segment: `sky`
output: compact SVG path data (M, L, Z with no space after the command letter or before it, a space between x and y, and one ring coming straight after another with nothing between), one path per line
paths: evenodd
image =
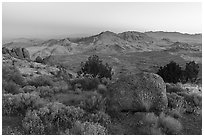
M10 2L8 3L4 2L2 5L2 39L25 38L40 38L42 39L47 38L70 37L79 37L88 36L99 33L103 31L112 31L116 33L127 31L137 31L141 32L150 31L162 31L188 33L194 34L195 33L202 33L202 4L198 2L193 3L191 2L182 3L174 2L166 2L162 3L156 2L151 3L149 2L143 3L139 2L127 3L122 2L114 3L107 2L99 3L87 3L89 2L81 3L61 3L63 2L55 3L48 2L42 3L43 2L33 3L24 3L20 2L14 3Z

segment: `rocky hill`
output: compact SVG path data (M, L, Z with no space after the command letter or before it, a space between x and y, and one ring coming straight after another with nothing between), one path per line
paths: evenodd
M11 56L16 57L14 58L25 59L30 60L30 55L28 50L24 48L20 48L19 46L19 48L15 48L9 49L5 47L2 48L2 53L5 54L9 54Z
M175 32L170 32L158 31L154 32L152 31L148 31L150 32L145 32L145 34L146 34L150 37L158 39L156 40L165 39L169 39L174 42L179 42L194 43L202 43L202 34L191 34Z
M2 66L4 67L13 66L17 68L24 77L29 79L30 78L45 75L51 76L55 76L55 77L59 75L59 73L61 73L62 69L56 66L51 66L47 64L38 63L33 61L20 58L13 57L12 55L8 54L3 54L2 59ZM69 75L71 77L73 77L77 75L73 72L68 70L66 70L67 75Z
M33 60L39 56L43 58L53 55L70 55L87 52L94 53L116 54L133 52L156 51L165 50L173 47L175 50L175 45L178 45L178 42L182 43L186 43L186 44L182 44L185 49L185 45L187 44L187 49L191 49L195 48L201 50L201 44L202 36L199 34L194 35L177 33L175 32L147 32L143 33L134 31L129 31L117 34L109 31L105 31L93 36L82 38L77 38L73 39L69 38L59 39L52 39L44 41L34 40L20 39L12 41L8 43L3 44L3 46L11 49L17 47L23 47L28 50L30 54L30 58Z

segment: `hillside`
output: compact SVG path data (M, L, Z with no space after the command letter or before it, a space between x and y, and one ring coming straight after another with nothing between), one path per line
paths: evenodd
M43 40L27 39L22 39L24 38L14 40L7 43L3 44L3 47L11 48L22 47L26 48L29 52L33 60L38 56L45 58L49 56L62 55L70 55L84 53L96 53L113 54L117 54L135 52L154 51L169 50L169 51L186 49L186 51L201 51L201 46L202 48L201 42L202 38L200 34L193 35L187 34L183 34L175 32L145 32L145 33L133 31L129 31L116 34L115 32L105 31L93 36L82 38L77 38L73 39L69 38L59 39L53 39L42 41ZM183 44L182 49L178 47L178 43Z
M168 32L158 31L154 32L152 31L148 31L150 32L145 32L145 34L146 34L150 37L154 38L158 40L165 39L169 39L174 42L179 42L194 43L200 43L198 44L202 43L202 34L189 34L185 33L185 34L177 32Z
M35 39L21 38L17 38L19 39L8 40L10 41L3 42L3 47L12 48L16 48L20 47L25 48L39 45L40 44L44 41L40 39Z

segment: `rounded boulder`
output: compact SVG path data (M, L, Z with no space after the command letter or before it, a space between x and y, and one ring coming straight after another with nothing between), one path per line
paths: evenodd
M109 85L108 88L108 99L109 97L108 109L111 111L118 112L125 111L146 112L161 112L167 107L168 103L167 97L166 94L166 85L163 80L159 75L152 73L142 72L144 73L140 73L132 75L127 75L120 78L115 82Z

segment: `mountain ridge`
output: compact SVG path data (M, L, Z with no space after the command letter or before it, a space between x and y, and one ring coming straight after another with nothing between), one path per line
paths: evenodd
M119 33L115 33L110 31L105 31L88 37L78 38L73 39L68 37L60 39L51 39L43 41L39 41L31 40L22 39L22 42L20 39L12 42L3 44L3 47L7 46L11 48L14 47L18 47L22 45L27 49L28 49L31 54L32 60L38 56L45 57L52 55L69 55L86 52L95 52L111 54L123 53L132 52L138 52L149 51L162 50L176 42L187 43L191 45L195 43L199 44L202 43L202 35L200 34L193 35L189 34L184 34L177 32L167 32L159 31L155 32L151 31L147 32L127 31ZM28 42L27 44L26 46L26 42Z

